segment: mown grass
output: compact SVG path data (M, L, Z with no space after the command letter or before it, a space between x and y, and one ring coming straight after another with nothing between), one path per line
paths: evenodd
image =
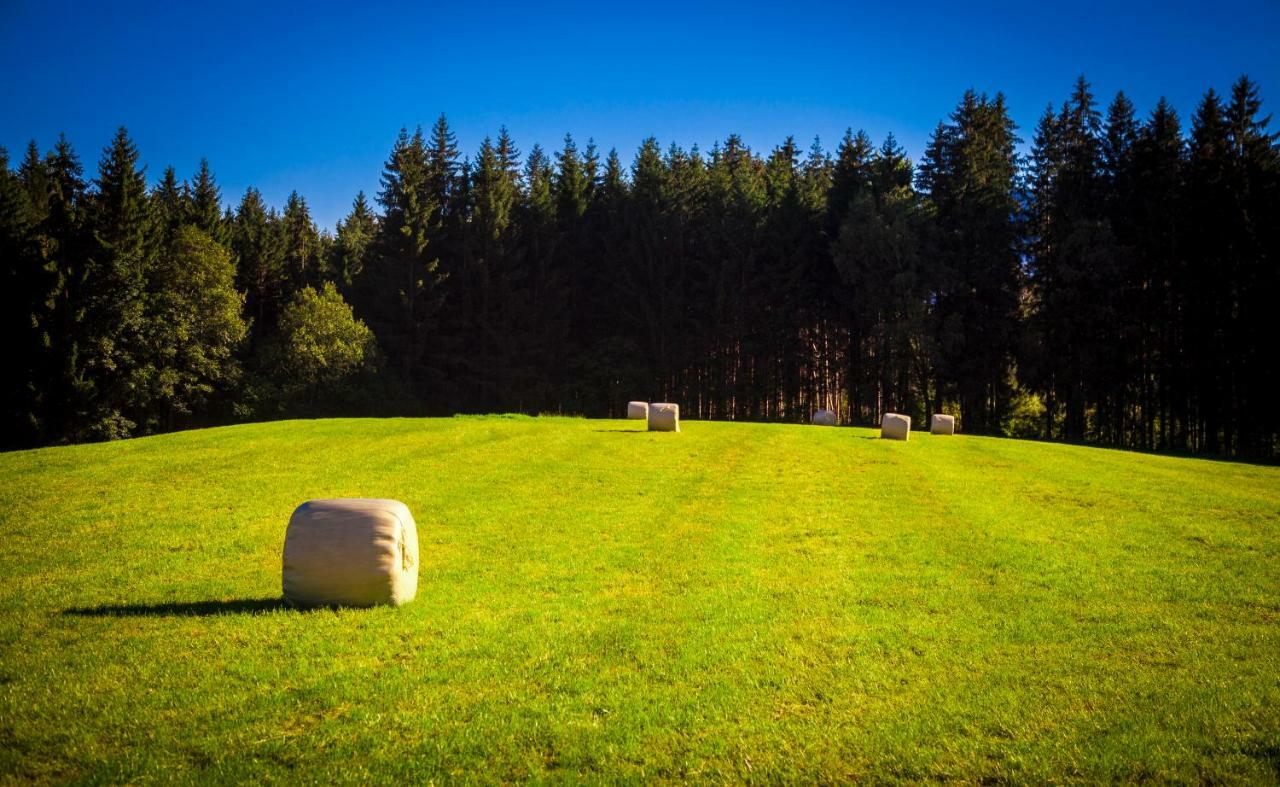
M634 422L489 417L430 420L337 420L247 425L129 441L0 455L0 771L5 780L314 781L684 780L825 781L856 779L1277 781L1280 767L1280 469L1027 442L915 434L907 444L876 440L873 430L687 422L681 435L634 432ZM401 498L417 517L423 553L418 600L400 609L293 611L278 604L284 524L299 501L328 495Z

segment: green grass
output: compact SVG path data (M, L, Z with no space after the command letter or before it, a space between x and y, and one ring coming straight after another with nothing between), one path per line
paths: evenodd
M238 426L129 441L0 455L0 780L655 780L829 781L855 779L1275 781L1280 778L1280 468L961 436L879 441L872 430L687 422L681 435L633 432L634 422L489 417L430 420L335 420ZM280 553L289 513L304 499L329 496L386 496L406 501L418 521L423 556L418 599L401 609L293 611L279 606Z

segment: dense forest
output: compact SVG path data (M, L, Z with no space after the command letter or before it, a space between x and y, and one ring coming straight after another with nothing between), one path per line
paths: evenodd
M229 209L206 162L184 182L170 169L151 187L125 129L110 142L91 178L65 138L43 154L33 142L19 162L0 149L0 243L11 374L6 385L4 444L11 447L126 437L185 427L275 417L516 411L618 415L629 399L675 400L691 418L807 421L813 408L830 407L847 423L875 424L882 412L955 413L963 431L1267 459L1280 453L1280 329L1270 301L1280 290L1280 153L1254 83L1241 77L1226 96L1207 91L1188 123L1163 99L1143 118L1122 93L1103 110L1082 77L1061 107L1047 107L1025 149L1001 95L965 94L914 163L895 141L848 132L832 152L788 139L764 155L731 136L706 151L645 139L629 164L566 136L558 153L533 146L523 157L504 128L464 159L443 115L427 133L402 131L388 156L375 199L360 194L333 233L319 231L296 192L279 211L251 188Z

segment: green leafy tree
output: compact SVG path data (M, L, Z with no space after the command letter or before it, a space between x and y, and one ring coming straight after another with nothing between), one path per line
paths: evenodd
M147 355L149 363L146 376L149 386L148 415L142 426L149 431L174 428L181 418L198 414L216 397L228 391L238 382L240 371L237 353L248 331L242 315L245 298L235 287L235 267L228 251L197 227L188 225L178 229L149 272Z
M332 282L326 282L320 291L305 286L285 308L281 316L279 339L269 352L271 376L277 386L286 409L322 410L357 396L361 377L373 369L377 356L374 334L363 322L357 319Z

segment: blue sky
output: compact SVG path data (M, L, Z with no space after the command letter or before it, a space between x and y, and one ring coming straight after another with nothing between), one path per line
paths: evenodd
M400 126L428 125L445 111L466 154L504 123L525 153L535 141L554 151L568 130L582 143L592 136L603 151L616 146L628 164L644 136L704 147L734 131L763 151L793 133L805 147L816 133L832 148L845 127L864 128L878 141L891 130L914 158L966 88L1004 93L1026 139L1047 102L1061 103L1079 73L1087 75L1104 104L1122 88L1144 114L1164 94L1186 119L1209 86L1224 91L1243 72L1261 83L1266 112L1280 93L1280 2L1048 3L779 4L672 5L425 3L313 3L291 7L266 3L73 3L0 0L0 143L17 159L30 138L48 148L64 130L90 172L117 125L129 127L153 181L172 163L184 178L207 156L229 202L253 184L276 206L296 187L325 228L345 214L356 191L376 194L382 164Z

